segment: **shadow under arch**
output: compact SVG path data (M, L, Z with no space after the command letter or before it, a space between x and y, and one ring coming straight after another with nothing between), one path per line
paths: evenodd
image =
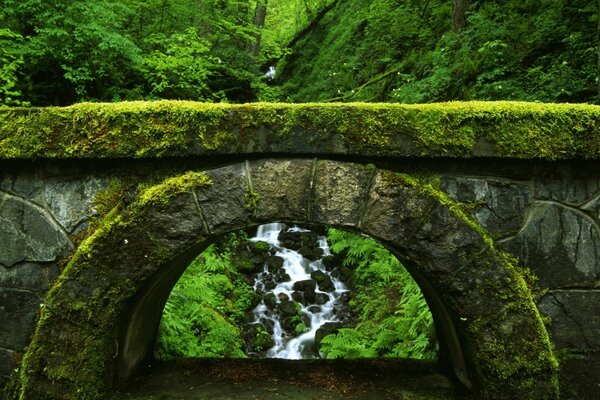
M387 247L406 265L421 287L433 314L443 355L460 381L476 390L481 398L500 399L522 398L541 399L558 397L557 365L546 330L521 274L506 256L496 251L489 235L463 212L459 205L427 183L409 176L358 164L323 160L289 159L247 161L202 172L191 172L167 178L143 191L124 209L116 208L106 217L98 230L82 243L50 292L18 377L21 399L40 399L103 398L115 383L127 379L151 353L155 334L167 296L190 260L218 236L227 232L272 221L326 225L367 234Z

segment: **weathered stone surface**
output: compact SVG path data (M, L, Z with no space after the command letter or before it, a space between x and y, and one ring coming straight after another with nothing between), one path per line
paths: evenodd
M550 200L575 205L580 205L596 194L600 192L600 179L596 176L581 176L580 170L570 165L563 165L555 170L550 170L544 175L534 180L535 191L534 195L536 199L543 200Z
M570 354L561 361L561 372L559 376L561 392L560 400L597 400L600 396L600 381L598 378L598 371L600 371L600 351L581 354Z
M58 276L60 272L59 266L55 264L47 265L42 265L30 263L26 263L13 266L10 268L0 266L0 287L27 289L31 290L45 292L50 286L50 285Z
M446 273L461 268L472 260L470 252L481 250L482 240L480 236L432 197L417 192L417 189L411 187L395 176L379 172L375 175L362 223L363 231L379 239L393 243L406 252L400 256L420 262L419 267L425 270L435 269L439 273Z
M15 365L15 351L8 349L0 348L0 388L5 380L9 377L12 372Z
M293 222L300 222L306 220L310 194L310 185L312 170L312 160L264 160L251 163L250 170L253 190L260 196L255 214L258 221L271 222L272 215L285 215L287 220Z
M197 192L200 205L209 228L212 233L222 233L228 231L234 227L238 228L247 224L250 219L252 210L248 206L245 199L249 189L248 180L245 174L245 168L243 163L240 163L208 171L207 174L211 180L212 184L202 188Z
M552 291L545 295L539 304L540 311L545 315L551 318L551 322L549 329L554 344L560 349L567 348L576 352L600 351L600 291L568 290L570 291Z
M531 185L527 183L521 183L481 178L444 176L441 180L441 189L458 202L471 203L474 207L474 215L482 226L492 233L498 235L504 235L518 231L524 221L525 211L531 202Z
M15 264L22 261L43 262L51 262L66 254L70 248L70 244L65 234L57 227L48 220L47 216L36 207L20 199L0 195L0 244L0 264L10 267Z
M42 300L41 295L30 291L4 288L0 290L0 325L2 328L0 331L0 347L9 348L16 350L20 350L28 344L30 336L33 332Z
M44 204L43 194L44 188L44 181L36 175L36 172L32 170L23 171L15 175L4 175L0 180L0 190L9 193L22 197L29 200L37 202L40 204Z
M70 180L51 180L46 183L44 194L46 202L50 211L58 222L69 232L73 233L76 228L91 216L97 214L93 207L93 199L108 183L108 179L95 176L88 176L80 179Z
M317 164L315 176L313 205L312 210L312 215L315 220L324 222L326 224L336 226L358 226L366 197L368 193L373 174L372 170L360 165L320 160Z
M537 202L532 206L524 229L511 239L502 243L500 247L518 257L522 264L532 269L539 278L540 286L548 288L557 288L573 286L595 287L600 277L600 264L596 261L600 259L600 237L595 225L592 221L581 213L554 203Z
M581 208L585 210L588 211L592 214L593 217L600 221L600 195L598 195L593 198Z
M163 231L160 242L170 249L180 249L193 244L195 239L207 234L199 210L191 193L185 193L173 198L166 206L157 206L150 211L148 215L148 223L150 227L150 233L159 230Z

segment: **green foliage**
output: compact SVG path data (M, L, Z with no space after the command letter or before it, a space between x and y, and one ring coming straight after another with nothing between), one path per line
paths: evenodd
M350 304L357 322L355 327L339 329L338 333L326 336L322 341L321 350L326 358L393 357L427 359L435 358L437 351L432 317L426 302L419 288L410 275L393 255L381 245L365 237L333 229L329 229L328 234L332 252L344 255L343 265L353 268L351 279L355 292Z
M18 100L21 96L21 92L16 89L18 78L18 72L23 64L23 58L18 49L22 40L20 35L6 28L0 28L0 106L9 106L28 105ZM0 22L3 16L0 13Z
M173 289L164 309L157 341L157 354L162 359L169 359L185 357L222 357L237 358L246 357L242 349L244 345L237 324L243 321L245 312L249 309L254 294L252 289L235 270L228 251L219 250L215 244L206 249L192 262Z
M524 1L519 0L472 2L467 14L467 27L458 34L452 30L452 2L440 0L414 0L401 2L394 0L350 0L341 3L292 49L281 68L284 93L293 101L335 100L340 101L394 101L406 103L417 103L456 100L506 100L590 102L597 100L596 84L597 44L596 36L597 4L586 0L565 1L561 0Z

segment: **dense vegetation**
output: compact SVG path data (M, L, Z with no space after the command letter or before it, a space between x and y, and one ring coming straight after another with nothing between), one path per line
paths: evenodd
M316 100L419 102L478 99L598 102L598 2L593 0L493 0L482 2L459 0L91 0L44 1L40 0L4 0L0 9L0 105L63 105L83 101L103 101L169 99L239 102L262 100L303 102ZM278 65L275 81L264 75L270 66Z
M292 101L324 100L353 101L393 101L413 103L453 100L508 100L590 102L597 100L597 2L588 0L511 0L478 2L437 0L351 0L342 2L294 47L294 53L283 62L281 79L285 92ZM464 6L462 18L455 19L458 5Z
M416 358L435 358L437 351L432 317L419 288L397 259L382 246L368 238L338 230L330 229L327 234L337 261L344 269L353 291L350 307L352 314L351 322L333 334L328 335L322 340L320 348L322 355L327 358L364 358L387 357ZM245 314L258 304L260 296L255 295L244 272L248 270L246 261L231 254L249 246L243 233L236 233L209 247L194 260L175 286L164 309L156 348L157 356L162 359L185 357L246 357L244 351L243 326ZM259 331L253 341L269 343L269 338L262 338L267 332Z

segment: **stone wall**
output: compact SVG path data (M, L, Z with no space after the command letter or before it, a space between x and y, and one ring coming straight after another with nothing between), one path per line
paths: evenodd
M395 162L385 168L433 176L432 181L451 197L468 205L480 223L494 235L497 245L520 259L522 265L530 268L538 278L538 285L543 290L537 298L540 311L552 320L548 329L561 357L561 390L563 399L592 399L600 395L600 217L600 169L595 163L519 163L516 168L511 160L497 160L484 166L479 162L440 161L431 164L414 160L410 162ZM136 164L114 167L106 164L99 168L90 167L82 161L63 165L59 163L43 162L20 163L3 162L0 174L0 375L5 380L17 365L35 327L37 315L44 302L44 295L61 269L61 260L72 251L97 213L94 208L94 197L113 180L130 178L131 172L141 173ZM175 167L184 170L198 167L197 161L183 160ZM153 161L152 169L160 169L161 163ZM331 175L330 179L342 179Z
M441 182L443 190L459 201L472 203L474 213L481 224L496 236L496 242L500 248L519 258L521 265L529 267L538 278L538 285L543 291L538 298L538 306L543 315L551 319L549 330L554 344L560 355L562 398L573 399L585 398L582 393L592 393L600 397L600 186L600 169L595 165L575 163L534 167L530 172L520 172L515 178L480 176L476 173L461 175L442 175Z

